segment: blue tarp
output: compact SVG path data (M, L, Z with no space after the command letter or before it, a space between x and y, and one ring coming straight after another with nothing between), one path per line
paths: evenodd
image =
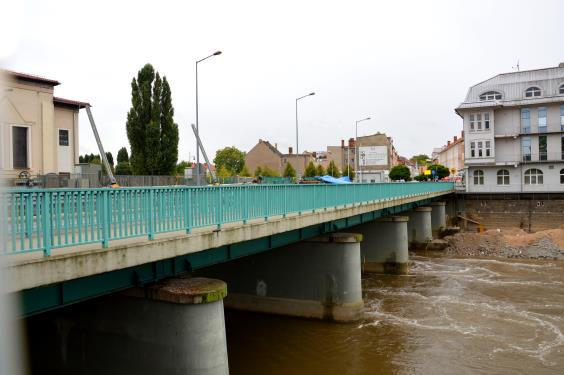
M350 184L351 182L348 176L337 178L327 175L319 177L315 178L321 181L326 183L337 184Z

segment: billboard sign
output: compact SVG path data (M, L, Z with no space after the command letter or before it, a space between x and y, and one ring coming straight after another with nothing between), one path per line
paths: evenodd
M359 157L360 165L365 166L384 166L388 165L388 157L387 146L370 146L368 147L359 147Z

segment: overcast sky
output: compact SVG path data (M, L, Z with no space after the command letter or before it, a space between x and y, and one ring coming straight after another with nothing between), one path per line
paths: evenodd
M359 124L359 136L381 131L392 137L399 153L408 157L418 153L429 153L460 132L463 123L453 110L464 98L468 87L499 73L511 71L519 59L522 70L555 66L564 61L564 1L380 1L255 1L42 1L12 1L0 17L0 64L5 68L59 80L62 84L55 89L56 96L90 102L106 150L115 154L120 147L128 145L125 128L127 113L131 105L130 82L147 61L170 80L175 115L180 131L179 159L187 160L195 152L195 141L189 125L195 121L195 62L219 49L224 53L199 64L200 133L210 157L220 148L233 145L247 152L261 138L278 144L282 152L295 145L295 99L314 90L316 95L299 101L300 151L325 150L327 145L338 145L341 139L354 137L355 120L369 116L373 119ZM82 113L80 119L80 153L97 152L86 114Z

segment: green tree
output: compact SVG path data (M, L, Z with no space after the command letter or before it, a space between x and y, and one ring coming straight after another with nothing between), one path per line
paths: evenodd
M124 147L123 147L119 149L117 156L117 162L118 164L124 162L129 162L129 157L127 149Z
M192 164L188 162L183 160L176 165L176 169L175 171L177 176L184 176L185 170L185 169L190 167L191 165Z
M218 169L224 166L231 175L238 175L243 169L245 162L245 153L236 148L237 147L231 146L233 147L226 147L222 149L216 151L216 155L213 161Z
M114 164L114 161L113 156L111 152L106 152L105 155L106 153L106 158L108 161L108 162L113 169Z
M261 176L266 177L278 177L280 176L279 172L267 166L263 166Z
M435 178L433 177L439 177L437 178L441 179L450 175L450 170L446 167L442 165L438 164L432 164L427 167L427 170L436 171L434 175L433 174L429 177Z
M319 176L323 176L325 175L325 171L322 165L320 164L318 164L316 168L316 175Z
M336 165L333 160L331 160L328 166L327 170L327 174L333 177L337 177L336 178L340 177L340 173Z
M221 165L219 169L218 168L217 176L220 180L220 182L223 182L225 178L231 177L231 173L230 172L225 165Z
M304 174L304 177L315 177L317 171L313 161L310 161L306 167Z
M258 166L255 170L254 172L254 176L257 177L261 176L262 172L262 170L261 166Z
M118 175L131 175L132 173L132 171L130 163L125 161L121 161L123 162L119 162L115 168L115 174Z
M162 79L150 64L146 64L138 73L137 78L133 78L131 85L132 91L132 106L128 114L126 126L131 151L130 162L134 174L145 175L173 175L178 157L178 126L173 121L174 111L171 98L171 92L166 76Z
M406 181L410 181L411 179L410 171L408 167L404 165L396 165L391 169L389 174L389 178L394 181L402 180Z
M246 165L244 165L243 168L239 174L242 177L250 177L250 173Z
M348 163L344 171L343 172L343 176L349 176L352 182L355 178L355 172L353 167L349 164Z
M428 180L427 176L423 174L420 174L416 176L415 175L414 180L421 182L424 181L426 181Z
M296 172L291 163L288 162L285 167L284 171L283 172L283 177L289 178L287 177L294 178L296 177Z
M411 157L410 160L414 162L417 162L418 165L426 165L428 160L430 159L428 155L424 154L419 154Z

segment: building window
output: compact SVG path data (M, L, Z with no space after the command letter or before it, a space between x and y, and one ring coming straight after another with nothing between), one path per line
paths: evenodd
M564 131L564 105L561 105L560 108L560 116L561 126L561 130Z
M69 146L69 131L65 129L59 129L59 145L62 146Z
M491 155L491 142L489 141L485 141L485 153L486 157L490 157Z
M544 136L539 136L539 160L543 161L547 160L547 137L546 135Z
M562 136L561 139L561 159L564 160L564 136Z
M474 173L474 185L484 185L484 174L483 170L475 170Z
M564 184L564 169L561 169L560 172L560 183L563 184Z
M477 143L478 153L478 157L483 157L483 143L482 141L478 141Z
M524 179L524 184L527 185L539 185L543 184L543 174L541 170L537 169L529 169L525 172Z
M494 91L490 91L484 93L479 97L481 101L498 100L499 100L502 98L502 94L498 92Z
M475 157L476 156L475 149L475 142L471 142L470 144L471 152L471 157ZM563 141L564 143L564 139L563 137Z
M521 139L522 149L522 153L523 161L530 161L531 159L531 138L529 137L522 137Z
M485 130L489 130L490 128L490 122L489 113L484 113L484 126Z
M475 116L474 114L470 114L470 130L471 132L475 131Z
M479 131L483 130L482 129L482 114L476 114L476 129Z
M526 108L522 108L524 109L521 109L521 129L522 133L526 134L530 133L530 110Z
M497 184L500 185L509 185L510 181L510 176L509 171L505 169L502 169L497 172Z
M13 161L13 169L22 169L29 168L28 153L28 133L29 129L27 127L13 126L12 129L12 139Z
M525 92L525 97L537 97L541 95L541 91L540 88L536 87L529 87Z
M538 132L541 133L545 133L547 130L547 112L546 107L542 107L538 109Z
M559 92L560 94L564 94L564 84L559 87Z

